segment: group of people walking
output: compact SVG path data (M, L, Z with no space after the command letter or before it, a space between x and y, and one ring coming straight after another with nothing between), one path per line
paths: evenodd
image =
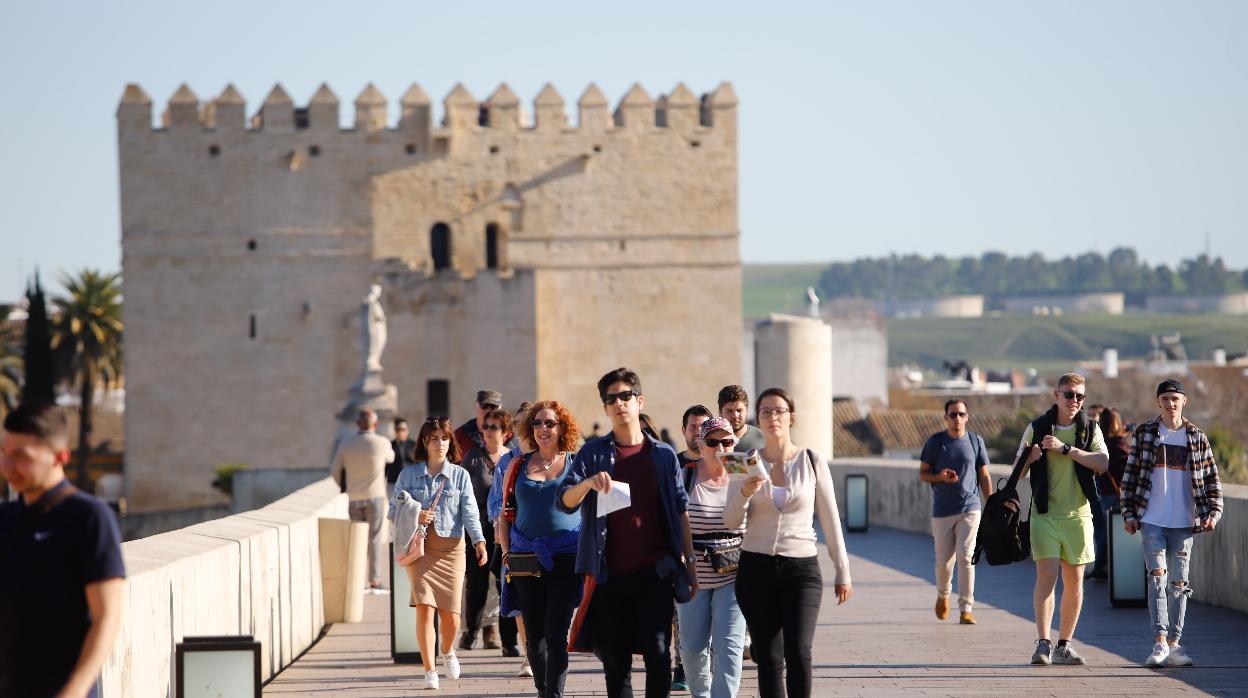
M455 647L472 647L479 632L492 561L497 563L500 635L506 650L504 624L512 619L538 696L562 697L571 651L591 652L601 661L609 696L630 696L633 654L640 654L645 667L647 696L667 696L673 687L673 643L692 696L721 698L738 694L748 634L763 696L812 696L812 643L824 586L817 555L816 521L824 533L838 604L850 599L852 586L831 474L822 456L791 442L798 407L782 388L762 391L755 411L758 427L747 423L749 398L738 385L719 391L719 415L698 404L684 414L685 449L679 454L645 426L643 386L637 373L622 367L602 376L596 387L611 431L585 441L571 411L554 399L527 404L512 418L496 390L478 392L475 417L457 429L444 417L426 419L414 440L398 428L387 458L374 431L376 418L364 411L358 437L342 443L335 458L335 477L346 476L353 517L372 522L376 508L355 502L374 499L375 484L350 485L355 452L388 462L395 481L387 508L391 519L416 506L424 552L404 567L410 582L426 688L439 688L441 669L452 681L462 674ZM756 449L765 472L735 477L725 466L723 454ZM381 564L370 568L370 587L385 594ZM434 614L442 642L435 648ZM396 557L408 552L396 537Z
M812 695L811 645L824 587L817 555L815 523L824 531L838 604L850 599L852 586L830 471L822 456L791 442L798 407L782 388L768 388L757 397L755 426L747 423L750 399L739 386L725 386L718 395L718 414L699 404L685 410L682 426L687 448L679 452L657 438L642 412L646 398L637 373L621 367L604 375L596 386L611 431L585 441L570 410L554 399L524 405L514 414L504 411L498 391L479 391L475 417L457 428L445 417L427 418L413 441L402 427L391 444L373 432L375 416L361 414L361 437L344 443L335 459L335 475L346 473L353 517L368 521L377 549L385 485L372 476L352 483L352 464L386 457L395 481L388 508L392 518L404 503L417 503L425 553L407 567L427 688L439 686L436 656L451 679L461 676L455 648L472 648L480 631L485 645L525 657L520 676L531 676L539 696L562 696L570 651L594 652L603 665L608 695L631 695L632 655L640 653L646 669L646 695L667 695L673 686L673 659L692 696L735 696L747 653L756 662L761 696ZM1029 543L1036 570L1033 604L1037 636L1032 664L1084 664L1072 642L1082 606L1084 577L1104 576L1108 511L1119 508L1127 533L1141 532L1148 574L1154 644L1147 665L1186 666L1194 662L1181 644L1193 534L1215 529L1224 505L1208 437L1182 413L1188 397L1180 381L1165 380L1156 388L1158 415L1129 431L1117 409L1096 405L1085 411L1086 380L1073 372L1059 377L1052 406L1027 426L1015 455L1014 476L1030 480ZM965 399L945 403L946 429L929 437L921 453L918 478L931 486L938 619L949 617L955 567L959 623L974 626L974 553L983 504L993 493L986 442L966 427L971 416ZM764 471L735 478L725 466L726 453L757 450ZM385 562L376 549L370 557L370 587L383 594ZM499 597L499 618L491 624L483 616L492 570ZM1060 617L1055 646L1051 631L1055 612ZM435 649L434 614L442 635Z
M1100 405L1083 411L1087 394L1085 377L1072 373L1061 376L1053 393L1055 403L1027 426L1015 455L1014 472L1030 479L1029 543L1037 574L1032 603L1038 637L1030 663L1078 665L1086 663L1072 643L1082 606L1085 575L1104 578L1109 511L1119 509L1127 534L1141 533L1148 581L1147 599L1154 642L1146 666L1188 666L1195 663L1180 643L1190 588L1188 576L1194 534L1215 530L1223 511L1221 488L1209 440L1203 431L1182 414L1189 398L1181 382L1170 379L1157 385L1155 398L1160 414L1128 430L1118 410ZM945 430L930 436L921 453L919 479L932 485L932 527L936 556L937 597L934 614L943 621L949 614L954 563L959 571L959 623L975 625L973 552L980 523L981 501L993 493L984 439L967 430L968 410L966 401L952 398L944 405ZM1055 610L1056 582L1062 579L1057 645L1052 645L1051 628Z

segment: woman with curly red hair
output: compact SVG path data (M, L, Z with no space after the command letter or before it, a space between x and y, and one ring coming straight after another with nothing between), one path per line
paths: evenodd
M507 470L499 540L508 577L508 587L504 594L504 607L518 601L526 632L526 649L537 693L545 698L562 697L568 665L567 638L573 615L580 598L581 576L574 571L581 516L562 512L555 505L556 493L569 471L574 450L579 444L580 430L571 413L558 401L542 401L534 404L517 421L517 432L521 442L534 446L535 450L513 459Z

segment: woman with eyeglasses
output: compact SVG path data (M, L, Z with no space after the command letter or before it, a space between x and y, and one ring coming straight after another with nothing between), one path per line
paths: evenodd
M752 655L757 663L760 695L764 698L785 696L806 698L812 695L812 643L823 591L813 519L817 514L835 572L835 594L840 605L852 595L849 567L831 475L824 457L791 442L791 428L795 421L795 402L782 388L770 388L762 392L757 403L758 422L766 443L760 454L769 476L753 475L731 487L723 523L730 529L746 525L736 583L736 594L753 643Z
M438 689L439 677L434 665L434 612L437 611L442 637L440 652L448 676L453 680L460 677L460 664L454 652L454 642L458 634L466 564L464 532L473 544L477 566L485 566L488 558L475 497L468 472L457 464L460 454L453 435L455 429L447 418L427 418L420 431L415 454L417 462L404 468L398 479L390 511L398 511L398 492L406 492L421 505L419 523L426 533L424 555L406 568L412 590L411 603L416 609L416 633L425 672L425 689Z
M569 411L557 401L543 401L532 404L517 429L521 442L535 447L534 451L512 458L504 478L500 539L508 581L502 610L505 614L514 603L519 606L524 621L526 650L536 690L544 698L562 697L568 665L568 632L580 598L582 577L574 571L581 520L579 514L563 512L555 507L557 491L566 478L581 431Z
M497 409L486 412L481 426L482 446L475 446L466 453L461 464L469 475L479 514L489 511L487 501L494 478L495 470L501 458L509 452L506 443L511 437L511 415L503 410ZM484 567L468 565L465 592L464 630L459 649L472 650L479 631L482 631L483 646L487 649L500 649L498 626L491 624L483 626L491 570L489 565ZM494 550L495 540L493 526L483 526L487 551Z
M737 602L735 583L744 526L728 528L723 521L730 490L729 475L718 455L733 451L736 441L730 423L722 417L711 417L702 423L700 457L689 489L688 512L693 543L699 592L690 602L676 606L679 617L679 648L691 696L698 698L729 698L736 695L739 688L745 638L745 621Z

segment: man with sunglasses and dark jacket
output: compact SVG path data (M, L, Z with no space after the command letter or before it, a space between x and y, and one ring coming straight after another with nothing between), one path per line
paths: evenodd
M1074 373L1062 375L1053 394L1057 403L1030 424L1023 435L1014 463L1023 462L1020 478L1029 472L1032 495L1030 518L1031 557L1035 560L1038 575L1032 598L1039 637L1031 664L1083 665L1084 661L1071 644L1082 606L1084 567L1095 559L1091 502L1098 500L1094 477L1107 471L1109 463L1107 448L1098 424L1080 411L1087 396L1084 377ZM1058 574L1063 578L1058 646L1054 650L1050 638Z
M632 696L631 669L633 652L641 652L646 667L646 696L668 696L671 689L671 622L675 600L688 601L697 590L696 570L681 466L672 447L643 433L639 417L644 401L638 374L624 367L605 374L598 382L599 395L612 426L611 434L587 442L580 450L557 493L556 507L566 512L581 511L582 525L575 571L592 576L596 585L574 621L576 650L592 650L603 664L608 696ZM623 482L630 486L631 505L599 517L601 498Z

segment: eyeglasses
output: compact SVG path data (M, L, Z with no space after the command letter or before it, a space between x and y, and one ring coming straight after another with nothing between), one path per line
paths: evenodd
M729 448L735 445L736 441L732 438L724 438L720 439L708 438L703 440L706 445L712 448L723 446Z
M502 429L500 425L492 423L486 423L482 428L483 430L492 431L498 431Z
M1058 393L1068 400L1074 400L1081 403L1086 399L1087 395L1084 393L1080 393L1069 390Z
M480 408L486 411L491 411L499 409L500 406L498 405L487 403L477 403Z
M535 419L530 422L533 428L545 427L547 429L553 430L559 426L559 422L556 420L545 420Z
M966 418L969 414L966 412L950 412L945 415L949 418Z
M764 418L777 418L777 419L783 415L790 413L790 409L781 407L783 408L764 408L759 410L759 415Z
M602 400L603 404L608 405L615 403L617 400L624 402L629 402L636 396L641 394L637 391L633 390L624 390L617 393L608 393L602 396Z

